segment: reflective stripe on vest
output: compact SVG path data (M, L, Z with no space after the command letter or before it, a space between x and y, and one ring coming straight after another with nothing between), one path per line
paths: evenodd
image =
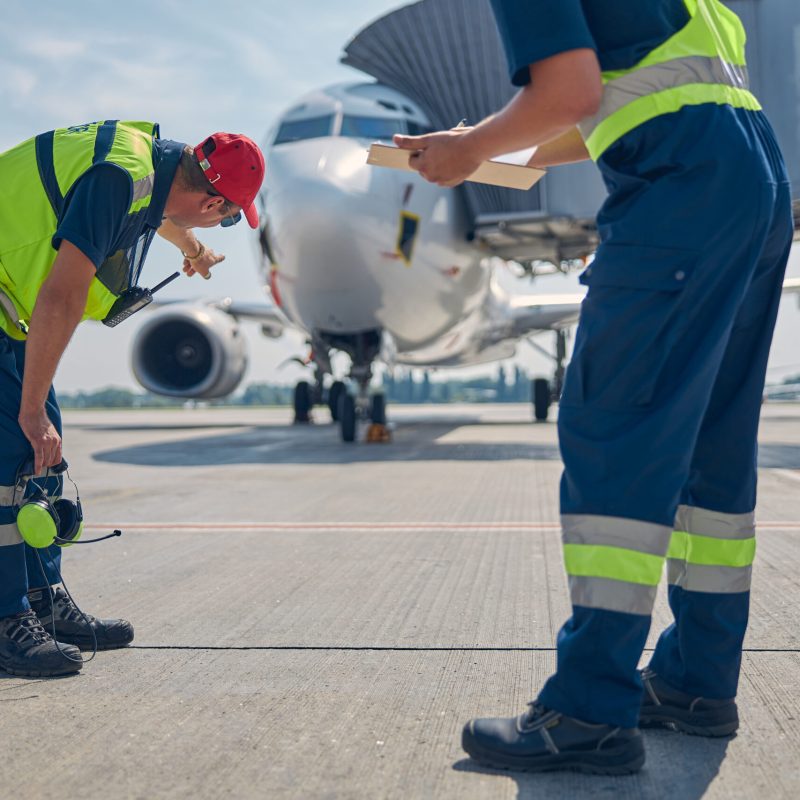
M573 605L643 615L651 614L658 584L661 578L672 531L670 527L631 519L594 515L563 515L562 519L564 558Z
M644 123L659 116L677 111L686 106L710 103L725 104L750 110L758 110L762 107L748 89L748 77L744 54L745 34L738 17L715 0L684 0L692 18L684 28L653 51L632 70L603 73L604 90L600 108L596 114L581 121L578 126L592 159L597 160L607 148L627 133Z
M700 508L680 506L676 518L676 531L672 534L668 555L668 580L670 584L690 591L716 593L735 593L749 591L756 547L754 514L725 514Z

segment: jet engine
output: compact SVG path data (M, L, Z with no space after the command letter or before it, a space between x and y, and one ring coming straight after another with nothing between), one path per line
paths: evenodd
M135 376L143 387L156 394L193 399L211 399L225 396L233 392L243 377L247 364L247 357L244 339L236 321L224 312L210 306L181 304L162 308L151 313L149 319L140 327L133 344L132 365Z

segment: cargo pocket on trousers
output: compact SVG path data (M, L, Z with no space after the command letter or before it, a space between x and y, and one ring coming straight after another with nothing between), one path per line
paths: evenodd
M571 363L567 374L562 401L563 406L592 406L609 410L625 410L646 406L653 401L675 341L680 337L691 309L685 308L684 289L690 284L698 253L693 251L637 245L605 244L599 248L595 259L581 276L580 282L589 288L582 309Z

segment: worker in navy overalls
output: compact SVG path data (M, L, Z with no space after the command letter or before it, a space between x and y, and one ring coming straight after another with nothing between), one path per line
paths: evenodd
M564 556L573 610L558 636L557 670L525 713L513 719L474 719L464 728L463 745L471 757L490 765L531 770L563 768L622 773L637 770L645 760L639 727L666 724L709 737L731 734L738 726L736 696L755 548L756 436L767 359L793 232L789 179L770 125L748 87L744 29L738 17L717 0L564 0L555 3L492 0L514 83L523 88L502 111L473 128L395 139L401 147L421 151L410 160L426 179L456 186L487 158L539 144L533 165L546 166L592 157L604 177L609 195L597 218L602 242L580 281L588 287L560 405L558 428L564 465L561 492ZM666 562L674 623L662 633L647 669L637 670L650 625L653 601Z

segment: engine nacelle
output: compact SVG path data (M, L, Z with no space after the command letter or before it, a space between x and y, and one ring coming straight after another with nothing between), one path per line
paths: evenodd
M155 394L194 399L211 399L228 395L239 385L248 364L245 343L237 322L227 314L213 307L181 304L162 308L150 313L149 318L140 328L133 343L132 365L135 376L142 386Z

